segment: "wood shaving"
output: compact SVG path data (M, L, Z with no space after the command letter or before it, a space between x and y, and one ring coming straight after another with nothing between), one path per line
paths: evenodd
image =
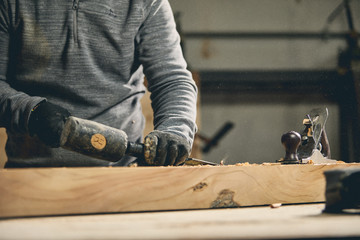
M274 203L269 205L271 206L269 207L274 208L278 208L282 206L282 203Z
M130 164L129 167L138 167L138 163L135 162L135 163Z
M250 163L248 162L244 162L246 163L236 163L235 166L243 166L250 165Z

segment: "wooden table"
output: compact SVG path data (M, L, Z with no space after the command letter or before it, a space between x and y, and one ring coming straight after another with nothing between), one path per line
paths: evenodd
M268 206L202 210L126 213L91 215L24 218L19 218L0 220L0 239L28 239L45 240L58 239L64 240L69 239L77 240L82 239L190 239L279 239L324 238L338 238L342 239L360 237L360 214L351 213L347 214L330 214L322 213L325 204L301 204L299 205L284 205L278 208L272 208Z

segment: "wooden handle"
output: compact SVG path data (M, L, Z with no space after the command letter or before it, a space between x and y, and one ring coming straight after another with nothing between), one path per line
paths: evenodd
M301 142L301 138L300 134L294 131L290 131L282 135L281 141L286 151L284 159L282 162L284 164L295 164L300 163L299 158L298 160L297 150Z
M115 162L121 159L125 154L128 144L127 135L124 131L114 128L92 121L73 117L69 117L64 127L61 137L60 146L68 150L74 151L88 156L104 160Z

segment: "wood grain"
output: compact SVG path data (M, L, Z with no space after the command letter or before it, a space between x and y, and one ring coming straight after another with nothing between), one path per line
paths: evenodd
M280 165L276 164L208 167L152 167L122 168L78 168L4 169L0 170L0 217L51 215L97 213L191 209L197 209L265 205L275 203L291 203L324 202L325 180L323 172L329 169L360 166L360 164L352 164L292 165Z
M5 128L0 128L0 168L3 168L7 160L6 152L5 151L5 147L7 139L7 136Z

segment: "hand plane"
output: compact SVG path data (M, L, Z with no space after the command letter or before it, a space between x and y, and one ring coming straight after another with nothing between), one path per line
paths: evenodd
M328 116L328 108L318 108L310 111L306 116L303 121L304 128L300 135L301 135L301 143L298 149L298 157L303 160L309 158L313 154L315 149L319 150L324 157L330 158L330 148L327 136L325 130L325 126Z
M285 157L277 161L283 164L294 164L307 163L311 160L315 163L333 163L337 161L329 159L330 157L330 147L328 139L325 130L325 126L328 116L328 108L317 108L312 110L304 117L303 122L304 127L299 133L295 131L291 131L282 135L281 141L284 146L286 150Z

